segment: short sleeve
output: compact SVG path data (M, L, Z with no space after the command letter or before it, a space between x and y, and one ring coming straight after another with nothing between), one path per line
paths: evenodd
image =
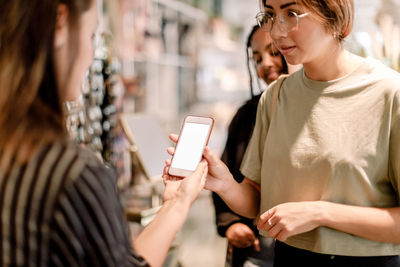
M245 153L240 169L243 175L257 183L261 184L261 171L263 155L265 141L267 136L270 120L269 107L271 102L272 96L272 89L276 82L273 82L262 95L259 102L257 110L256 121L253 133L248 146Z
M400 90L397 90L394 96L393 102L392 115L391 122L392 122L391 126L390 141L390 150L389 154L390 164L389 168L390 170L389 175L394 188L400 199Z

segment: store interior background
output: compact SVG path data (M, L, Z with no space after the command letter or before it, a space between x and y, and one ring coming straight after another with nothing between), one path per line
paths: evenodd
M254 18L259 9L257 0L98 0L99 5L100 21L98 34L95 39L95 60L82 87L83 97L75 102L65 103L68 112L67 126L73 138L78 142L86 145L96 152L110 168L115 169L118 175L118 185L134 238L143 226L147 224L160 206L163 186L161 176L164 160L168 158L166 147L171 145L168 139L168 133L178 133L184 117L189 114L214 117L215 123L209 146L219 156L224 146L228 124L238 106L250 97L245 45L247 34L255 22ZM355 17L353 33L344 43L347 48L358 55L376 58L399 71L400 40L400 0L355 0ZM214 221L214 209L209 191L204 190L194 204L183 228L176 238L164 266L216 267L225 265L226 239L217 236Z

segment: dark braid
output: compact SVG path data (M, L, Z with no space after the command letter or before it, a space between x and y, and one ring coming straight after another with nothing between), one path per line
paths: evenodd
M254 96L253 81L253 76L252 76L250 64L251 58L249 54L249 49L251 46L251 41L255 33L259 28L259 26L258 25L254 25L252 28L252 29L248 36L247 41L246 50L247 62L247 66L249 74L250 80L250 85L251 95L252 99L255 95ZM257 80L258 82L258 79Z
M288 66L286 60L283 55L279 52L281 57L282 63L282 74L288 74Z

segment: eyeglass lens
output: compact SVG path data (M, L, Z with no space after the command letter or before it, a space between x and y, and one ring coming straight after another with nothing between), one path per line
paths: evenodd
M281 31L288 32L290 32L298 29L298 16L295 12L289 11L285 13L281 13L279 16L273 17L271 14L267 13L261 13L256 16L257 22L261 29L267 32L270 32L276 20L278 23L278 25Z

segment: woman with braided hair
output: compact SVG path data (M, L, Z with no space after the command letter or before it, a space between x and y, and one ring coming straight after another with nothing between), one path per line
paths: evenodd
M270 84L282 74L288 73L288 67L282 55L273 44L269 34L261 30L259 26L255 25L248 36L246 49L247 61L247 66L250 78L250 88L251 98L238 109L229 126L226 145L222 156L222 160L228 167L230 171L238 182L241 182L244 178L239 169L245 150L250 139L255 122L257 107L261 94L261 78L266 84ZM228 247L226 261L226 266L238 267L243 266L247 261L258 266L272 266L273 258L273 244L272 239L260 236L255 226L254 220L239 215L233 212L216 193L213 193L213 199L215 207L217 230L222 237L227 237L228 241ZM255 83L259 88L254 88Z

